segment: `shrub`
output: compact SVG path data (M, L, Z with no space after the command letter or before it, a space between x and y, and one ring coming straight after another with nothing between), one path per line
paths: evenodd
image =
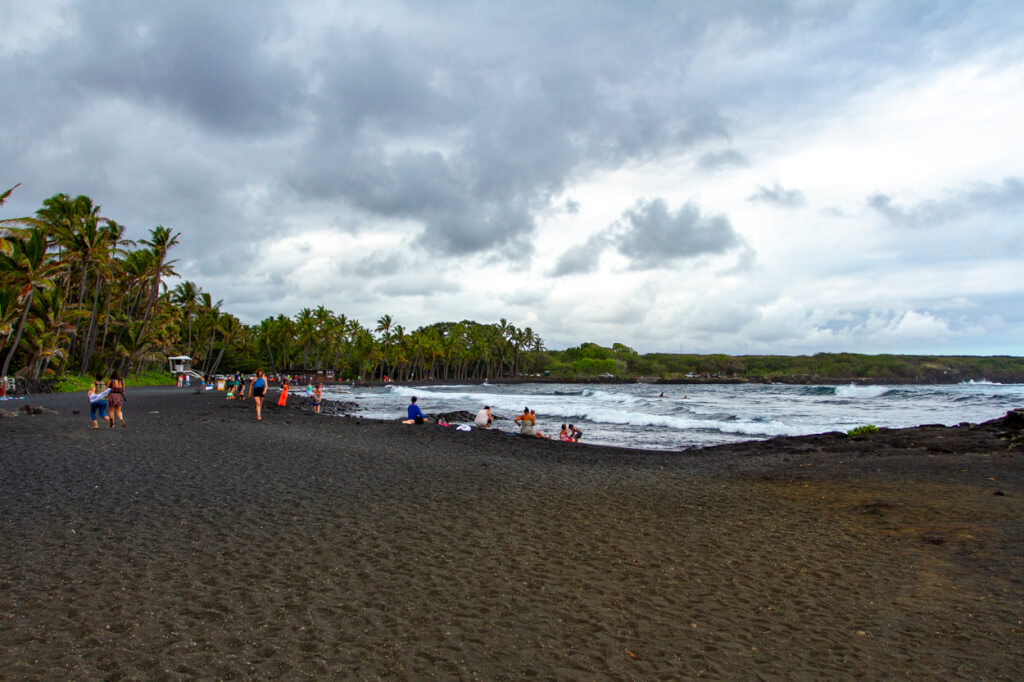
M870 425L862 425L848 431L847 434L851 436L871 433L879 431L877 427L869 424Z

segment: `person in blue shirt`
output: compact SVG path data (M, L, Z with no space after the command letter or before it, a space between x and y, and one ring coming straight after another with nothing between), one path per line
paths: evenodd
M262 369L258 369L254 379L250 385L249 390L249 395L253 398L256 409L257 419L259 421L263 420L261 415L263 402L268 382L266 377Z
M407 412L409 420L413 420L417 424L423 424L425 420L425 416L418 405L416 404L417 398L413 396Z

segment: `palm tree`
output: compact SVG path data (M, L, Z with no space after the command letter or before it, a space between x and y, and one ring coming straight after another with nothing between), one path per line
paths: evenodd
M497 359L499 364L498 375L500 376L504 375L504 361L507 349L510 341L514 336L516 330L515 326L508 322L505 318L501 318L495 326L497 333L495 340L497 346Z
M391 339L391 332L393 321L390 314L386 314L378 319L375 331L381 334L380 341L380 353L384 363L384 375L390 374L390 369L387 364L388 351Z
M185 281L178 284L172 292L171 301L182 309L188 325L187 348L186 355L191 357L192 353L192 330L198 302L197 300L201 292L201 288L191 281Z
M143 318L143 325L148 327L152 318L153 307L160 292L163 277L178 275L171 267L177 260L167 261L167 252L177 244L180 233L172 234L170 229L158 225L150 230L150 239L140 242L151 248L157 262L150 275L149 285L150 289L150 296Z
M12 219L8 220L0 220L0 247L0 253L10 253L11 247L6 238L8 232L16 232L15 228L10 227L9 223L23 222L25 219ZM4 204L11 194L22 183L19 183L0 194L0 207Z
M22 302L22 313L13 337L10 349L0 369L0 376L7 376L10 364L18 348L23 330L30 311L35 291L54 287L51 277L56 266L47 254L49 243L42 228L31 228L23 238L10 240L11 250L9 254L0 254L0 272L8 273L12 282L20 286L19 298Z
M97 262L105 262L107 258L106 251L109 245L110 233L102 228L107 220L100 215L100 206L94 204L89 197L82 195L73 198L66 194L57 194L45 200L31 222L52 234L58 249L58 259L63 266L64 282L68 288L72 288L77 277L77 310L84 310L84 301L89 289L88 284L90 274L95 270ZM75 348L79 335L79 329L77 324L70 336L68 357L78 356ZM88 360L84 342L80 351L83 371Z
M0 335L4 336L4 341L0 345L2 349L6 344L6 340L13 331L12 322L16 316L19 290L15 285L5 284L0 278ZM1 251L0 256L5 255Z
M217 335L220 333L220 319L224 314L220 309L223 301L212 302L212 297L208 293L204 292L199 295L197 340L199 344L194 360L202 360L203 373L209 372L209 365ZM205 346L206 350L202 350Z
M296 341L302 350L302 366L304 370L309 367L308 357L312 346L318 337L318 332L316 319L313 311L309 308L303 308L296 314L294 322L295 323Z
M244 330L243 327L237 318L229 314L222 314L218 320L217 330L221 337L221 346L216 359L209 368L208 373L215 374L219 366L225 350L233 341L241 336Z
M321 370L326 368L324 363L329 353L329 349L336 343L331 337L331 333L335 328L336 324L333 312L319 304L313 313L316 330L316 335L311 345L315 350L313 369Z
M391 336L391 342L386 352L390 369L389 373L397 371L397 379L404 380L407 375L407 350L406 345L409 339L405 334L405 328L401 325L396 325Z
M65 314L66 292L58 287L40 289L34 298L31 315L31 322L25 325L23 343L27 340L30 354L27 366L35 368L32 374L34 379L39 379L45 367L49 365L53 358L63 356L70 332L75 326Z

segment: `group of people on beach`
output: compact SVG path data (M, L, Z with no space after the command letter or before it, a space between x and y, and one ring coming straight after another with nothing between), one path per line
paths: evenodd
M257 421L262 421L263 404L271 379L259 368L249 383L247 394L254 402ZM513 419L519 426L519 435L531 437L551 439L536 428L537 419L535 410L525 407L523 413ZM227 399L246 399L245 378L237 372L227 385ZM402 423L420 425L426 423L427 418L418 404L416 396L412 396L407 409L407 417ZM318 383L310 387L308 404L316 414L320 413L323 400L323 383ZM579 442L583 434L581 430L570 424L562 423L558 440L565 442ZM485 405L474 418L475 425L479 428L489 428L495 419L489 405ZM290 385L288 379L284 377L281 382L281 390L277 405L286 406ZM106 418L106 401L102 401L102 416ZM123 401L123 382L120 382L120 397ZM112 376L111 381L120 380L116 372ZM93 416L93 428L98 428L95 416ZM115 412L120 415L120 399ZM448 425L443 420L439 419L437 424ZM94 389L100 388L99 377ZM115 390L111 387L102 397ZM90 400L93 401L93 391L90 389ZM113 416L109 423L113 426Z
M97 373L88 393L92 429L99 429L98 422L100 418L107 422L108 428L114 428L115 418L119 420L122 427L126 427L123 412L123 406L125 399L125 384L118 370L113 370L109 378L105 381L102 373ZM108 416L108 407L110 411Z
M536 411L526 407L521 415L516 416L513 421L520 426L519 435L530 437L551 439L536 428ZM417 403L417 398L413 396L407 409L407 419L402 423L411 424L424 424L427 418ZM474 423L478 428L487 429L493 424L494 416L489 405L485 405L474 417ZM565 442L578 442L583 435L582 431L573 425L562 423L559 440ZM437 424L448 425L439 419Z
M519 423L520 427L520 435L541 438L551 438L538 430L536 426L536 411L526 407L521 415L514 418L515 422ZM562 423L559 436L559 440L563 442L578 442L582 436L582 431L578 429L572 424L568 424Z
M270 380L262 369L258 369L249 384L248 389L248 395L254 402L257 421L262 421L262 413L264 401L269 387ZM319 414L321 410L323 383L317 383L315 387L310 387L309 393L310 399L309 404L313 409L314 413ZM229 390L227 397L229 399L236 398L244 400L245 396L244 380L236 374L237 385L233 386L234 394ZM284 379L281 383L281 391L276 405L283 407L286 406L290 387L288 380Z

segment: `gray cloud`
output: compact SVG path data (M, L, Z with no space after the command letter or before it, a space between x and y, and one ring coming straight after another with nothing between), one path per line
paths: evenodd
M286 34L292 29L286 7L270 2L231 2L214 4L188 1L166 5L89 3L76 17L80 27L71 44L58 48L64 59L58 62L57 79L79 97L92 98L104 93L149 107L175 110L220 133L242 137L278 132L295 124L303 81L301 72L266 49L277 33Z
M723 215L705 216L696 204L688 202L672 213L664 199L656 198L652 200L641 200L624 212L621 218L603 231L592 236L582 245L572 248L561 256L550 274L557 276L594 272L601 254L608 248L613 248L631 260L633 269L648 269L670 264L675 261L725 253L746 243L735 231L727 217ZM754 251L747 246L743 262L748 267L753 263Z
M818 130L848 113L851 100L895 82L927 85L944 73L1024 59L1018 28L1024 9L991 0L933 5L898 3L635 3L588 1L501 3L346 3L341 10L265 0L155 4L69 1L52 10L28 2L0 47L0 89L8 105L0 110L1 189L23 182L4 208L5 216L32 214L52 193L88 194L138 240L159 223L182 233L179 270L225 301L225 309L254 317L281 312L281 276L256 277L267 260L289 269L302 253L264 254L268 238L296 236L302 229L399 233L395 249L416 249L441 269L471 254L475 264L512 264L527 270L538 230L580 207L566 196L590 182L687 160L708 174L757 164L738 150L769 157L772 145L756 146L767 120L780 148L793 148L795 131ZM638 204L558 259L554 275L593 272L611 248L642 269L725 252L736 257L733 273L753 267L757 254L741 240L726 214L705 214L694 202L675 207L658 199ZM1018 238L1022 180L1013 178L917 203L881 192L867 204L896 227L921 227L951 223L965 235L974 216L996 216L990 252ZM354 266L364 279L333 308L375 296L378 277L385 291L404 296L408 289L382 271L402 264L372 256ZM775 184L755 191L748 209L801 203L801 193ZM539 279L530 283L545 292L551 282ZM554 318L532 302L530 313ZM704 187L679 188L699 198ZM421 305L427 318L444 318Z
M883 215L892 225L909 228L933 228L977 214L1019 214L1024 208L1024 179L1009 176L998 184L977 184L966 189L949 192L945 198L938 200L925 200L907 208L895 202L892 196L880 193L868 197L866 205Z
M397 296L408 297L426 297L433 299L443 295L455 294L461 291L461 286L441 278L430 280L428 288L420 277L410 276L406 278L392 278L377 284L373 292L385 297L393 297Z
M592 272L597 269L601 255L611 244L605 233L601 232L592 236L581 245L572 247L561 255L551 273L555 277L576 274L584 274Z
M354 264L346 269L354 276L369 278L390 275L401 269L403 260L396 254L389 254L373 253L360 259Z
M741 153L733 149L725 149L725 150L703 154L697 161L697 166L699 169L711 172L717 172L735 168L742 168L750 166L749 160Z
M121 220L142 225L171 222L238 249L254 236L280 230L277 213L311 202L344 202L368 215L419 225L421 243L436 254L504 253L513 242L537 229L535 219L568 184L589 174L678 152L701 142L729 140L735 125L719 107L794 108L793 90L805 92L806 109L843 106L842 92L876 76L875 61L932 67L910 43L884 40L885 31L927 30L937 48L928 53L948 59L996 42L1009 28L990 24L986 10L961 12L882 7L866 12L840 7L750 3L637 8L625 3L539 3L526 13L495 3L464 7L447 20L443 6L426 9L352 5L341 19L269 2L208 3L187 1L171 5L69 4L65 24L74 28L0 62L0 90L19 107L6 107L0 152L26 188L14 201L34 209L40 199L58 191L83 192L119 209ZM201 187L177 205L161 200L187 171L167 166L140 173L135 154L187 159L188 150L223 159L223 165L190 170ZM773 51L770 79L756 60L730 66L729 78L704 67L710 36L730 38L734 29L743 32L746 52ZM222 229L239 215L236 196L254 181L274 193L275 206L239 231ZM733 149L702 155L697 164L708 171L740 166L747 160ZM52 166L42 167L22 140L46 140ZM863 35L875 36L885 52L867 59L861 48ZM153 190L149 200L136 199L136 180L146 177ZM155 220L136 213L158 205L166 213ZM809 26L826 40L798 41ZM201 261L209 246L193 254ZM145 135L153 145L136 144Z
M337 26L320 38L337 47L341 58L322 64L322 84L307 108L312 126L311 143L301 148L288 175L297 194L324 200L344 200L364 210L394 218L411 220L422 226L422 242L437 253L458 254L500 249L535 231L535 215L552 207L551 202L573 178L728 135L728 124L714 107L681 91L648 97L648 81L655 75L646 69L623 69L621 63L585 48L595 38L593 32L556 30L579 16L555 9L544 26L509 25L505 34L482 28L493 17L468 13L465 24L453 24L451 38L477 43L486 34L487 46L443 53L420 37ZM559 34L559 59L550 59L551 44L531 45L547 32ZM636 50L615 37L614 50ZM508 57L480 59L480 52ZM623 8L608 8L616 16Z
M724 253L741 244L742 240L724 215L706 216L701 214L700 208L690 201L672 213L664 199L658 198L650 201L641 201L624 213L622 218L612 229L612 238L619 252L634 260L634 267L639 269L663 265L676 260Z
M806 198L802 192L798 190L791 190L783 188L777 181L772 187L760 186L756 192L748 197L746 201L753 202L761 202L778 205L789 208L797 208L805 206L807 202Z

